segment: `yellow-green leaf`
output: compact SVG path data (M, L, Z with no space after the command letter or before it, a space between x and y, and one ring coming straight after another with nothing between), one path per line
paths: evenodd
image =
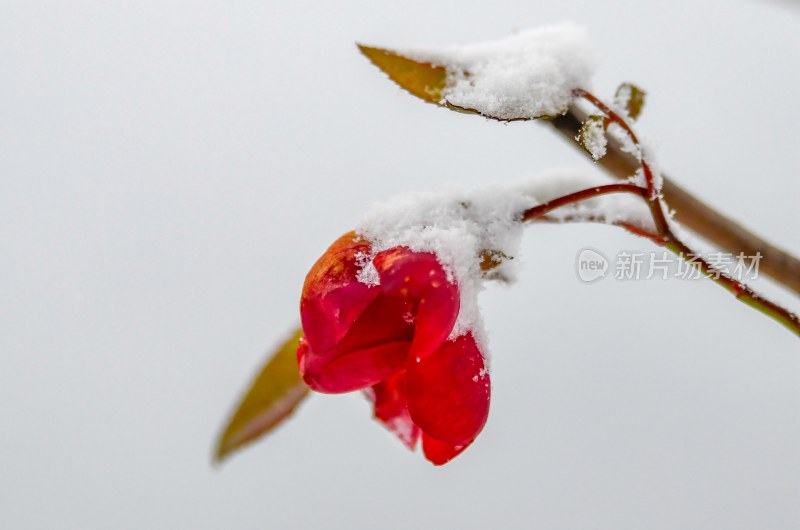
M622 83L618 88L615 95L615 102L620 106L626 109L629 116L632 120L636 120L641 113L644 104L646 92L637 86L631 83Z
M298 329L274 353L252 382L249 388L231 416L224 431L218 441L215 457L215 461L220 461L233 452L267 433L291 415L297 406L309 394L309 389L300 377L296 354L298 343L303 331Z
M442 93L446 86L447 72L443 66L437 66L430 63L422 62L411 59L389 50L359 44L358 48L372 63L384 72L401 87L416 96L428 102L440 104L442 97Z

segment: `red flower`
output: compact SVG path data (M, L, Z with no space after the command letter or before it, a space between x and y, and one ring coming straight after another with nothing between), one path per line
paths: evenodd
M483 357L471 332L448 341L458 315L460 300L458 286L449 279L434 253L415 252L405 247L395 247L378 253L372 261L379 281L373 286L358 280L358 275L372 251L371 244L350 232L336 241L314 265L306 278L300 306L304 336L297 351L300 371L308 386L319 392L340 393L364 389L374 402L375 417L398 435L411 450L420 438L425 457L437 466L446 463L466 448L483 428L488 414L490 387Z

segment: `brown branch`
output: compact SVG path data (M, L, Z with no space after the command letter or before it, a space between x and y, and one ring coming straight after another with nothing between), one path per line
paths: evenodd
M782 284L796 293L800 295L800 260L742 227L733 220L718 212L668 179L664 177L663 192L666 201L676 212L675 217L680 223L708 241L729 252L736 254L740 252L750 256L761 252L760 271ZM634 174L640 163L632 156L622 151L619 143L610 137L607 154L597 162L616 178L626 178ZM569 113L552 119L550 123L576 146L581 147L575 139L578 134L582 123L588 116L580 109L574 106Z

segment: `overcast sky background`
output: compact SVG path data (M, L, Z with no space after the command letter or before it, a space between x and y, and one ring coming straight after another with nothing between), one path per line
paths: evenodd
M654 247L617 229L599 226L534 226L525 234L522 277L512 289L491 286L481 299L491 343L493 399L488 425L471 448L444 468L434 468L371 420L369 406L360 395L314 395L280 431L214 470L208 462L217 430L264 355L298 320L299 291L308 268L333 240L354 225L368 204L403 191L510 181L552 166L590 167L589 161L546 127L531 122L504 125L427 106L396 88L355 51L354 41L395 46L462 43L502 37L515 30L567 20L586 25L603 60L593 88L607 98L620 81L634 81L649 91L639 130L659 147L660 163L678 182L780 245L800 253L797 213L800 181L798 85L800 81L800 11L796 4L738 0L622 1L239 1L33 2L1 0L0 19L0 527L12 529L501 528L591 529L800 528L800 350L796 337L708 282L655 281L582 283L575 278L574 257L586 245L614 254ZM796 296L778 291L779 298L800 309Z

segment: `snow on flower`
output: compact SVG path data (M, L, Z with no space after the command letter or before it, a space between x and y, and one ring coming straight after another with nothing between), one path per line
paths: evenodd
M539 203L538 199L523 185L501 186L497 185L473 189L426 193L409 193L400 195L371 208L356 227L357 232L372 243L373 254L397 246L403 246L419 252L430 252L436 255L450 279L459 284L461 309L452 333L453 338L471 331L484 349L484 340L477 298L484 285L481 257L487 251L493 255L511 258L517 255L523 227L519 220L521 212ZM505 259L496 263L493 274L513 281L516 271L515 259ZM375 279L374 270L367 264L359 277L368 284Z

